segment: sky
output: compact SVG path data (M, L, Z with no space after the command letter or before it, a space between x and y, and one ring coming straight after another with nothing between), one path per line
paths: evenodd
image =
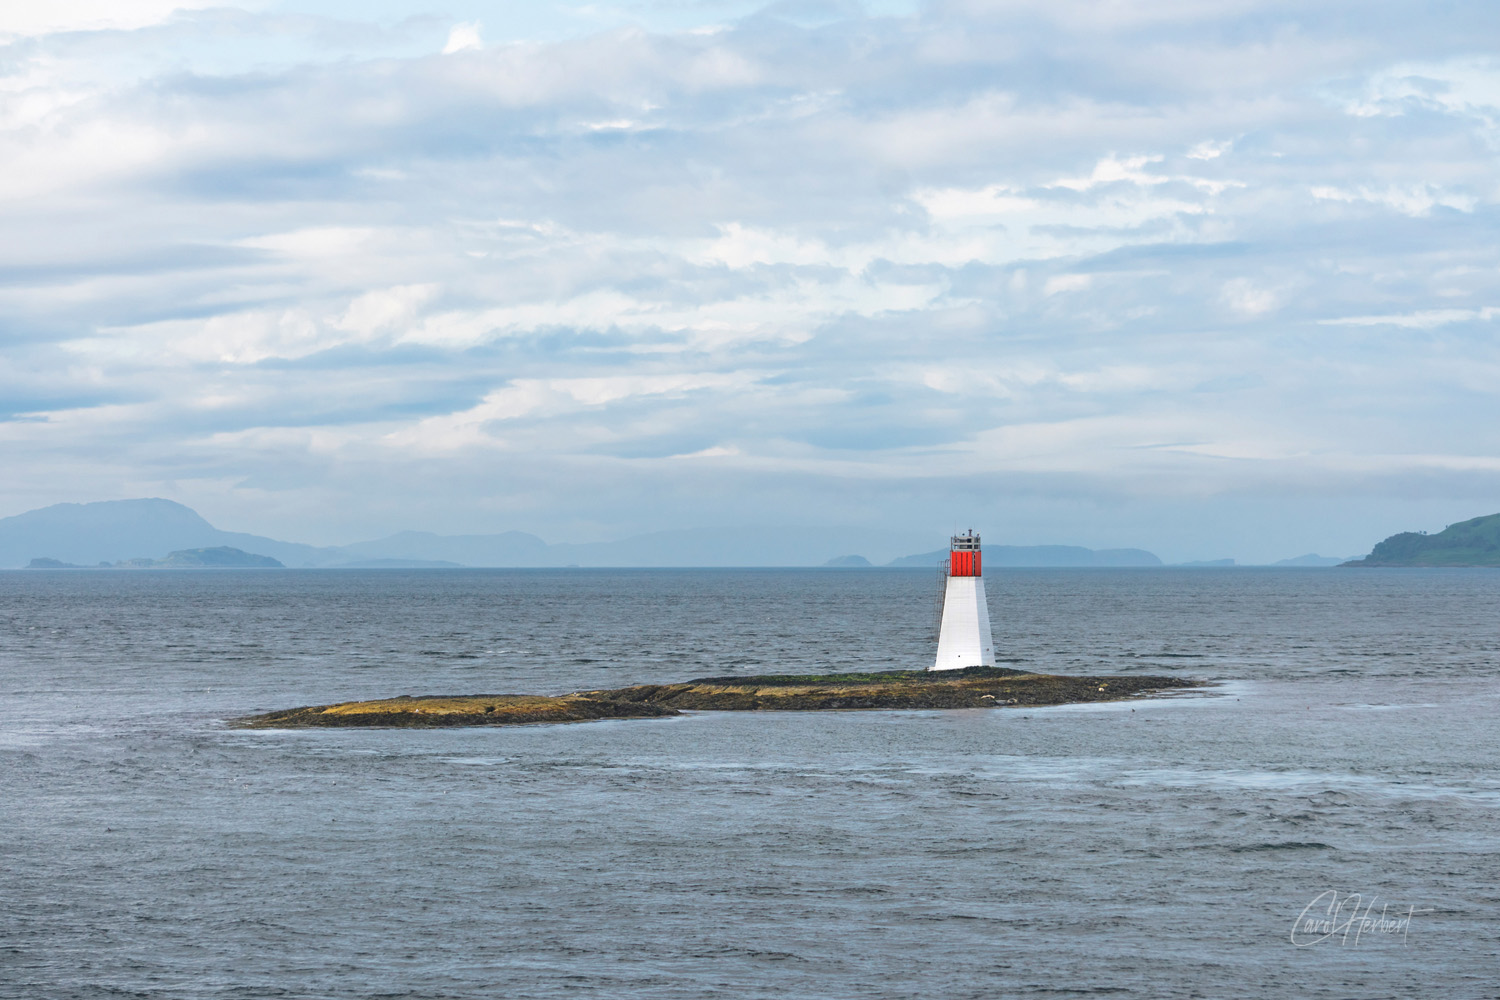
M0 7L0 516L56 502L163 496L192 506L219 527L330 545L411 529L451 533L531 531L554 543L678 528L835 525L906 533L979 528L989 542L1147 548L1168 560L1362 554L1383 537L1500 511L1500 55L1500 4L1241 0L582 4L281 0L226 6L171 0L84 0Z

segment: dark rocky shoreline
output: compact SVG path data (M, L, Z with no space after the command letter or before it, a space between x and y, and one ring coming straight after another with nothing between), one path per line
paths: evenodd
M584 691L558 696L518 695L413 696L282 710L234 720L236 725L247 728L361 727L414 728L511 725L672 716L684 711L801 711L954 709L1028 707L1123 700L1163 691L1202 686L1201 681L1165 676L1078 676L1039 674L1005 668L978 667L952 671L898 671L812 675L779 675L706 678L679 683Z

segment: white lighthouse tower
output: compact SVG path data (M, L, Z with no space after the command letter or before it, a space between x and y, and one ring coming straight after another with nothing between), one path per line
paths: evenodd
M947 579L938 649L935 663L930 669L936 671L995 665L993 642L981 566L980 537L971 530L964 535L953 536L951 540L949 572Z

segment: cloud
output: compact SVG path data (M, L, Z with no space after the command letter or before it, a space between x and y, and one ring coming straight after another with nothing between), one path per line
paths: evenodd
M471 50L482 50L483 44L480 33L480 24L475 22L454 25L442 50L444 55Z
M214 6L217 0L67 0L67 2L29 4L25 3L9 4L0 9L0 36L33 36L67 32L135 29L164 22L178 12Z
M1440 206L1468 213L1474 211L1480 200L1474 195L1446 192L1432 185L1417 184L1404 187L1389 186L1382 190L1366 186L1351 190L1328 186L1315 186L1310 191L1317 199L1353 203L1361 202L1390 208L1409 216L1424 216Z
M1367 327L1374 326L1389 326L1416 329L1431 329L1455 323L1474 321L1490 321L1500 316L1500 307L1485 307L1478 309L1449 309L1427 310L1408 314L1356 316L1321 320L1322 325Z
M393 26L244 9L75 8L71 21L12 21L0 82L1 315L0 432L15 472L9 507L137 490L212 501L248 528L323 538L345 530L330 513L379 497L383 528L445 524L626 533L698 520L909 519L948 509L957 482L996 477L968 503L999 505L1033 490L1107 508L1125 497L1242 497L1273 484L1287 496L1410 491L1420 468L1494 484L1493 391L1482 378L1500 359L1477 325L1494 318L1497 69L1471 48L1497 18L1481 8L1411 14L1399 5L1014 3L947 3L879 18L846 11L802 24L774 8L727 20L588 27L530 34L417 18ZM254 524L269 495L284 524Z
M1357 116L1403 116L1424 111L1434 111L1475 119L1492 128L1500 105L1500 61L1492 57L1457 56L1438 62L1400 63L1370 75L1358 90L1358 96L1345 99L1346 110Z

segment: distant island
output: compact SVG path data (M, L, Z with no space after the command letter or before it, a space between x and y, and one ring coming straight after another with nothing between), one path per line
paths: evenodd
M1166 676L1060 676L992 666L938 672L919 670L811 675L777 675L707 678L673 684L648 684L618 689L583 691L560 696L526 695L407 696L276 711L235 720L243 728L379 727L414 728L509 725L673 716L684 710L739 711L795 711L961 709L1041 706L1123 700L1165 690L1199 687L1202 681Z
M161 559L135 558L113 562L101 562L91 566L68 563L52 558L33 558L26 569L73 569L96 568L125 569L236 568L285 568L281 562L271 557L249 553L233 547L219 546L174 551Z
M1405 532L1394 535L1377 544L1368 556L1341 564L1350 567L1500 567L1500 512L1453 524L1436 534Z
M1278 567L1304 567L1313 568L1337 566L1349 560L1338 557L1327 557L1314 553L1309 553L1301 556L1279 560L1271 565Z

